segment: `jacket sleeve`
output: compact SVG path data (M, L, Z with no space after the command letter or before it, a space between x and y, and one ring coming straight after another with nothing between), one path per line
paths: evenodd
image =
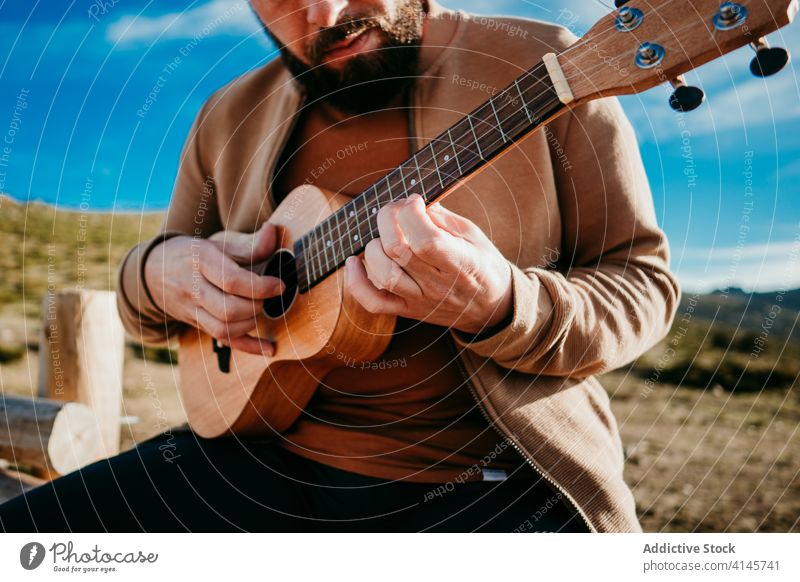
M184 323L170 319L156 304L144 278L144 266L150 251L163 241L172 237L182 235L201 238L209 236L222 228L217 205L213 179L206 169L210 167L203 154L202 140L210 99L195 118L181 152L179 168L170 205L157 235L131 248L124 257L117 272L117 306L125 329L135 341L145 344L162 344L170 342L185 327Z
M667 334L680 298L679 285L668 267L669 251L665 235L657 226L651 194L632 127L613 97L581 105L552 124L555 140L549 139L562 223L562 243L557 268L519 265L512 263L513 313L505 326L486 335L468 336L453 329L456 344L509 369L532 374L584 377L617 368L635 359ZM556 146L564 150L559 161L551 150Z

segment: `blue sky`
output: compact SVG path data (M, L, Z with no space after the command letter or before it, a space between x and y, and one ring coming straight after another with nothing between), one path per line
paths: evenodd
M270 61L276 55L244 0L199 0L184 3L137 0L79 0L59 2L0 0L0 133L12 140L8 150L0 149L0 189L18 200L40 200L64 206L123 211L164 208L168 204L180 149L193 116L210 93L239 74ZM680 119L666 105L667 90L662 87L621 101L634 124L652 188L659 221L671 239L673 266L687 290L730 286L767 290L800 286L800 84L795 65L766 81L754 78L747 71L752 52L745 48L690 75L708 94L704 107ZM525 0L444 0L446 6L480 13L511 14L567 23L579 34L609 10L598 1L532 2ZM800 59L800 22L769 37L771 43L786 46ZM748 172L752 172L752 197L746 193ZM144 112L150 92L159 90Z

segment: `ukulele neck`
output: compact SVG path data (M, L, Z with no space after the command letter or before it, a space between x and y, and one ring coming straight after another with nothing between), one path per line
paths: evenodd
M454 185L478 169L518 140L556 115L563 107L544 64L539 63L432 140L406 160L295 242L295 251L299 291L307 291L341 266L348 256L360 253L371 240L378 237L377 214L387 204L419 193L428 205L442 197Z

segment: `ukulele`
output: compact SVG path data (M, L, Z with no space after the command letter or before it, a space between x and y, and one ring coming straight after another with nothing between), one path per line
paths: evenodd
M383 205L418 192L428 205L438 200L525 137L563 113L593 99L641 92L668 81L675 87L668 104L677 111L689 111L699 106L705 97L701 89L687 85L682 74L748 44L756 51L750 69L756 76L768 76L780 70L790 60L787 50L769 47L763 36L791 23L798 10L797 0L744 0L720 3L713 0L616 0L617 10L598 21L583 37L561 53L544 55L543 60L434 139L354 199L305 184L291 191L268 220L279 228L278 249L268 261L252 268L260 273L281 278L287 286L282 296L266 299L253 334L277 343L272 357L231 350L195 327L181 333L179 351L180 387L189 422L193 430L207 439L228 434L272 434L285 431L297 419L327 373L352 361L372 361L384 353L394 331L396 316L370 314L344 291L342 267L347 257L362 252L368 242L378 236L377 213Z

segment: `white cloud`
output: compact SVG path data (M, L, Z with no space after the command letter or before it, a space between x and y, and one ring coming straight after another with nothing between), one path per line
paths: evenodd
M123 16L109 25L106 30L107 41L124 45L140 45L168 39L191 39L198 36L202 37L222 35L248 35L261 30L261 24L249 8L247 0L213 0L188 10L166 14L156 17L147 17L128 15Z
M800 255L800 241L786 241L782 242L770 243L758 245L751 245L740 247L719 247L699 249L687 249L680 254L685 259L709 259L714 260L733 259L737 257L750 259L771 257L775 258L784 257L791 254ZM796 260L800 260L799 255Z
M705 292L710 290L728 287L740 287L749 291L762 291L795 288L800 287L800 236L794 240L738 247L721 247L701 249L673 249L673 268L683 287L688 290Z
M785 264L777 262L752 265L742 264L737 273L730 277L726 266L712 266L707 269L691 269L684 267L675 269L675 273L684 291L706 293L715 290L736 287L749 292L762 292L793 289L800 288L800 275L796 272L791 276L787 276L785 272Z

